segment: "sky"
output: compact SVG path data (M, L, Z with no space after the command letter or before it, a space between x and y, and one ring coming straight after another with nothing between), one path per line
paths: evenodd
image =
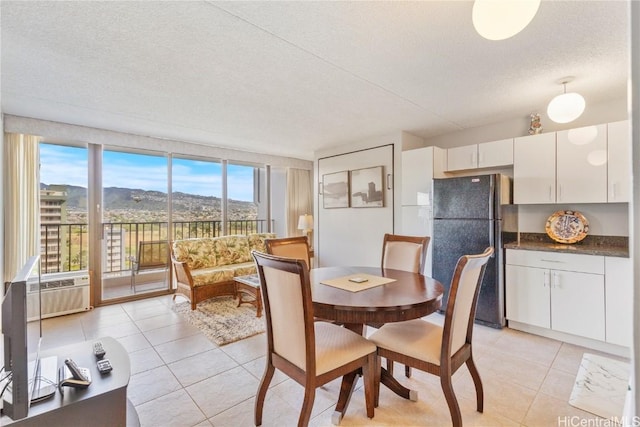
M166 157L126 153L104 150L103 155L103 187L116 187L167 192L167 181L168 169ZM40 181L48 185L57 184L87 187L88 149L43 143L40 146ZM172 174L173 180L172 191L198 195L221 197L221 163L174 158ZM227 169L228 191L228 198L236 200L253 201L253 167L228 165Z

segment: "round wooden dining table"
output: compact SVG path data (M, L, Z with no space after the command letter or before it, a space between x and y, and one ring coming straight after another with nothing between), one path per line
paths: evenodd
M397 270L374 267L318 267L310 271L310 280L315 317L339 323L359 334L363 334L365 324L381 324L416 319L433 313L441 307L444 286L436 280L420 274ZM352 275L369 275L393 279L392 282L356 291L346 290L325 283L328 281ZM343 416L356 383L358 373L352 373L343 378L338 402L334 414L334 421L339 421ZM407 399L411 397L411 391L403 386L382 367L380 382L397 394Z

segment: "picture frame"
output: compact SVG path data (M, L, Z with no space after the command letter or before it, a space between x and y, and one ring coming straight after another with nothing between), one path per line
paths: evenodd
M359 169L350 171L350 206L354 208L378 207L384 207L383 165L374 167Z
M336 208L349 208L349 187L350 189L349 174L348 170L323 175L322 182L323 208L327 209Z

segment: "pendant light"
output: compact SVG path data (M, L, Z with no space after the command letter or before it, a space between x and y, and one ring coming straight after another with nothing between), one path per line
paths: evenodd
M533 19L537 12L541 2L540 0L475 0L472 11L472 22L477 32L483 37L490 40L503 40L511 37L517 34L525 28Z
M575 92L566 93L566 84L572 81L574 77L565 77L559 83L563 84L564 89L563 93L553 98L548 105L547 110L548 117L553 121L557 123L568 123L578 118L584 112L585 106L585 100L581 95Z

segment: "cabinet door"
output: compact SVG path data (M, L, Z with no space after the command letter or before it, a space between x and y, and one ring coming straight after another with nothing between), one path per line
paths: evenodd
M550 303L549 270L545 269L527 267L511 265L506 265L505 285L506 315L506 319L546 328L550 328Z
M603 203L607 201L607 128L605 124L557 132L557 203Z
M513 165L513 138L502 140L478 144L478 168L506 166Z
M478 144L473 145L451 148L447 150L447 170L450 171L470 169L477 168L477 156Z
M604 275L552 270L550 270L551 278L551 329L558 331L603 341L605 340L605 324Z
M431 205L431 191L433 172L433 147L427 147L402 152L402 179L401 183L402 189L402 206Z
M605 257L605 297L606 305L605 309L606 317L606 341L612 343L628 347L630 347L632 343L633 309L633 267L631 258Z
M514 204L555 203L556 197L556 133L551 133L514 138Z
M631 155L630 122L627 120L608 124L608 195L607 202L629 202L630 198L631 178Z

